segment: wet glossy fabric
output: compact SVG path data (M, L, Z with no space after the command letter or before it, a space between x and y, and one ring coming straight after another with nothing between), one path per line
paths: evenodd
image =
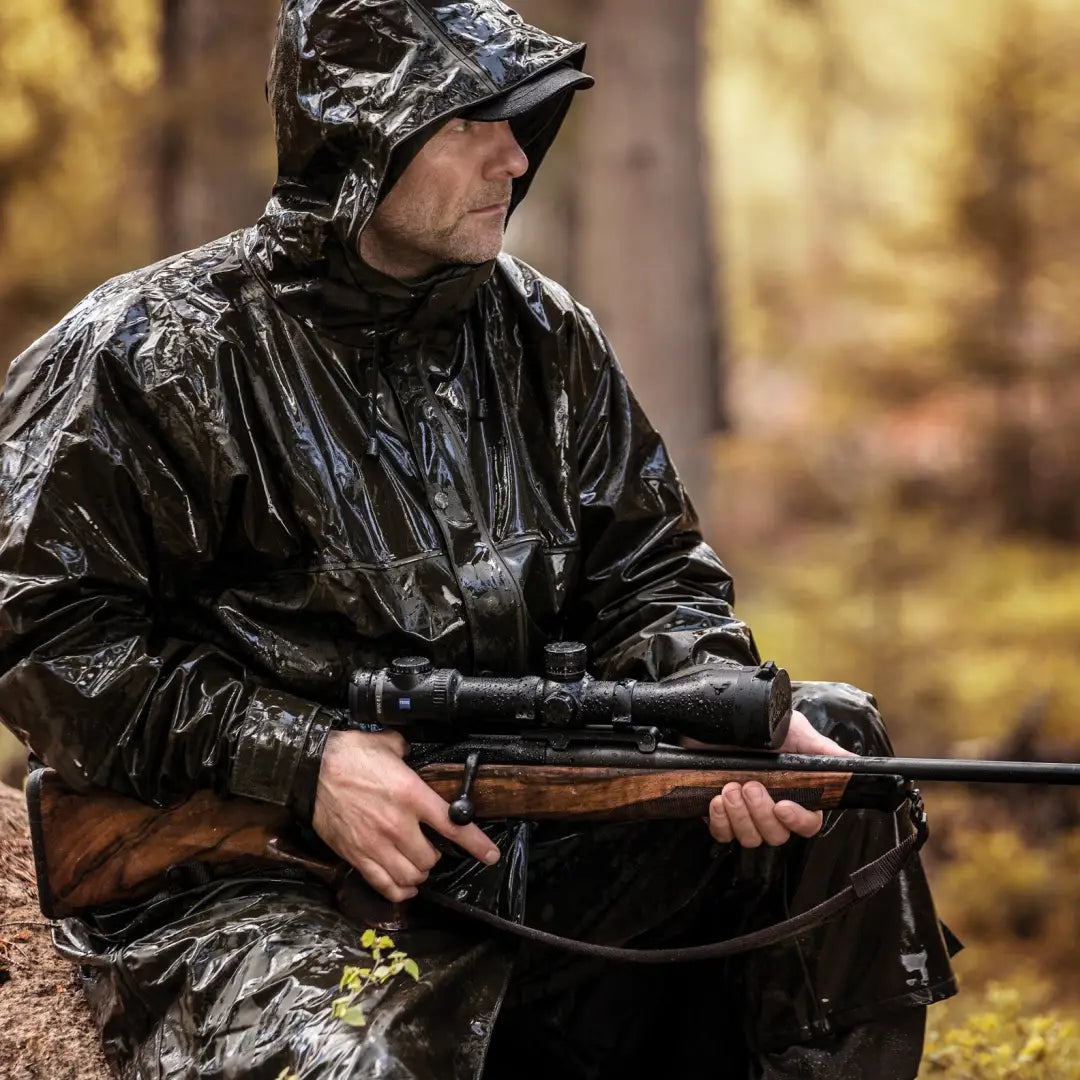
M5 722L74 787L105 787L161 805L205 787L286 805L309 820L325 734L343 719L350 672L416 652L471 673L537 670L545 643L562 637L586 641L595 675L662 679L701 663L758 661L750 631L733 615L731 577L707 545L661 441L642 414L595 319L559 286L507 254L490 264L447 268L418 283L392 281L361 262L357 242L385 184L444 120L555 64L583 65L583 48L528 26L496 0L285 0L268 85L278 139L280 179L257 225L102 285L12 365L0 404L0 704ZM574 881L559 879L556 923L570 911L585 930L609 920L619 935L642 933L684 907L696 882L672 833L599 830L579 837ZM448 889L515 914L525 903L524 872L497 880L448 864ZM558 99L518 128L531 168L514 186L514 206L525 194L570 102ZM922 1001L943 978L933 963L896 981L895 962L882 963L878 995ZM922 893L897 916L907 929L893 953L910 959L907 938L937 934L929 901ZM759 987L774 1039L813 1030L810 1005L790 1016ZM232 939L227 916L184 942L218 972L217 943ZM477 956L477 1022L482 1025L502 979ZM251 962L274 967L276 953L251 936ZM799 998L795 983L775 991Z
M418 930L396 935L396 945L407 951L422 973L419 982L404 974L365 993L361 1001L368 1025L356 1030L331 1015L345 966L372 969L371 955L361 948L359 931L336 910L332 897L319 887L267 880L236 883L173 900L159 927L110 948L83 923L68 919L55 934L61 953L83 965L84 985L110 1061L119 1074L137 1080L231 1080L238 1077L272 1080L287 1068L310 1080L365 1078L454 1080L479 1075L489 1035L510 970L511 958L505 944L474 933Z

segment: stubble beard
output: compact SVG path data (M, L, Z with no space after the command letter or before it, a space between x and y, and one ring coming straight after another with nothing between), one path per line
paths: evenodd
M374 214L365 231L361 246L369 245L393 265L407 268L415 277L428 273L443 265L480 264L496 258L502 250L506 217L493 215L473 215L465 208L458 210L450 224L441 224L447 217L435 206L411 204L397 206L384 204ZM509 197L504 189L489 194L489 205Z
M440 264L446 265L483 263L498 256L503 246L503 223L501 219L494 221L488 218L463 215L453 226L441 232L431 233L418 233L413 239L416 248Z

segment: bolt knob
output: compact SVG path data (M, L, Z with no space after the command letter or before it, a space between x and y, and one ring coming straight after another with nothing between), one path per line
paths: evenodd
M448 815L451 821L456 825L462 826L472 823L475 817L475 807L471 799L466 795L461 795L450 804L448 811Z

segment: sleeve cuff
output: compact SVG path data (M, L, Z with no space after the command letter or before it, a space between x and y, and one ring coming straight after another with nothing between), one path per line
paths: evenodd
M264 691L250 701L236 742L228 783L229 794L289 807L298 818L309 824L313 811L321 759L327 736L333 725L333 711L284 693Z
M321 709L316 715L311 725L294 777L287 805L294 817L305 825L311 825L313 816L323 753L329 733L335 727L327 710Z

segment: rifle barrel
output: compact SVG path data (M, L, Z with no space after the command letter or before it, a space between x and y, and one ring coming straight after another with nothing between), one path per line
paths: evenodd
M898 775L910 780L997 783L1080 785L1080 763L982 760L970 759L838 756L812 756L751 751L717 752L689 751L661 745L655 753L656 761L653 767L697 768L722 767L730 770L846 773L878 775Z
M420 761L463 762L470 751L480 750L482 763L490 764L659 769L814 772L896 775L915 781L937 781L1071 785L1080 786L1080 763L981 760L967 759L792 755L765 751L693 750L662 743L649 753L624 745L579 745L563 750L538 745L528 739L480 735L447 747L412 747Z
M836 758L806 757L799 755L777 755L777 760L784 760L786 768L799 771L849 771L862 774L896 774L912 780L1073 785L1080 785L1080 763L928 758Z
M1080 786L1080 763L982 760L974 759L831 756L812 756L750 752L738 752L732 755L722 754L727 769L754 771L827 772L847 772L866 775L898 775L910 780L995 783L1073 785ZM712 754L695 751L680 767L704 768ZM669 751L665 745L658 750Z

